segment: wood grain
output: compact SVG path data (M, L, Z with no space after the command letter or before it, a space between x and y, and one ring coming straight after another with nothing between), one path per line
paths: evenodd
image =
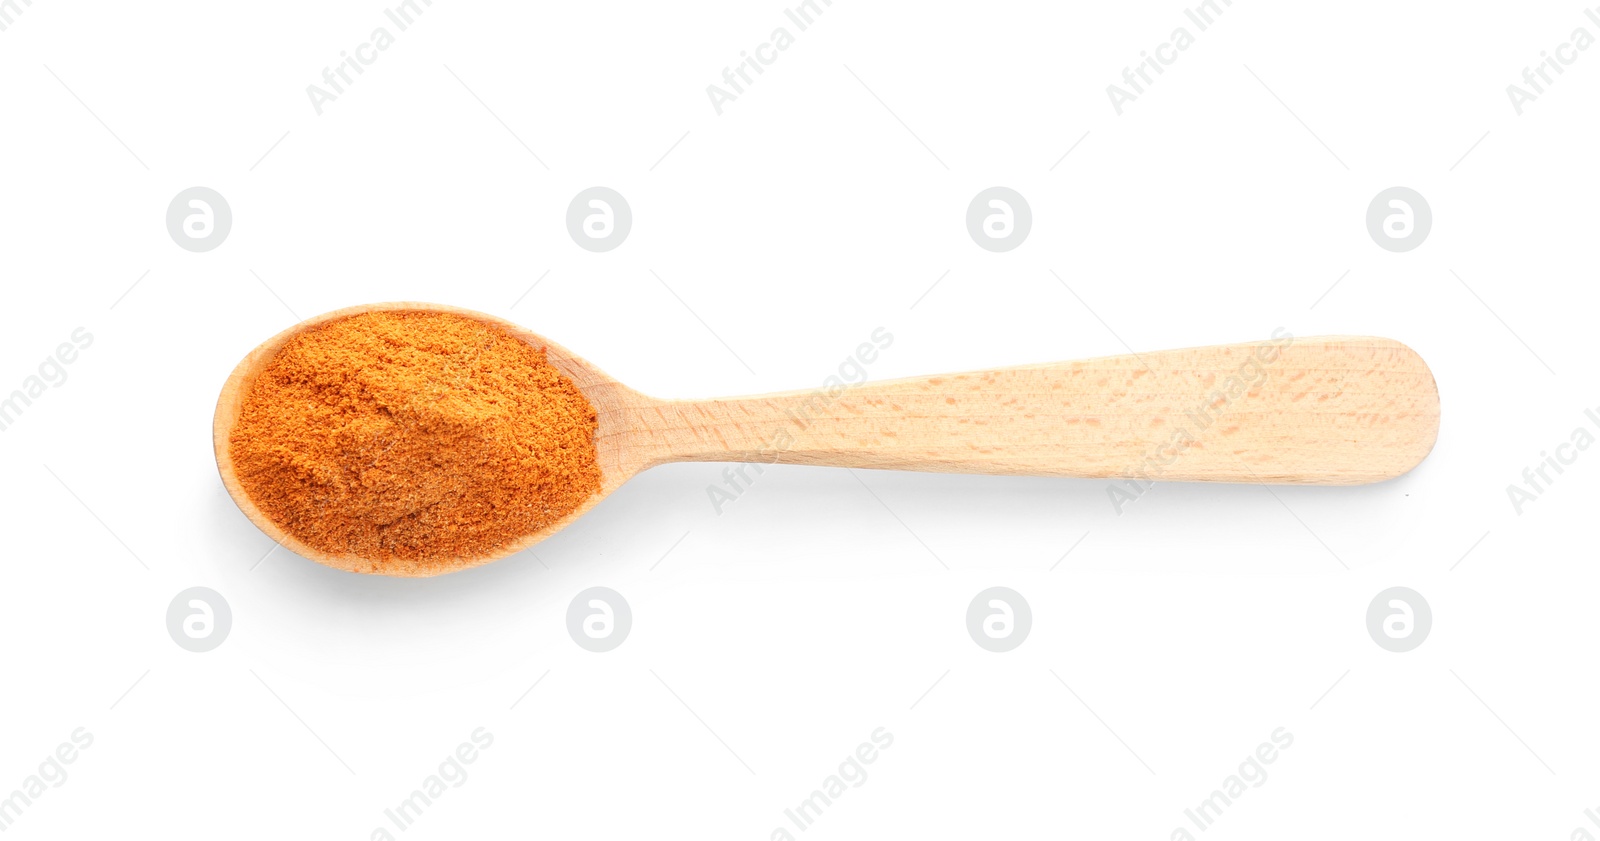
M214 449L224 485L248 517L268 535L298 554L344 569L378 572L364 559L331 557L300 543L257 510L233 475L228 440L253 377L292 336L309 327L361 312L380 310L438 310L476 318L546 349L548 360L576 383L600 415L596 441L603 488L570 516L485 558L461 559L460 569L518 552L567 525L642 469L678 460L803 464L864 468L1159 481L1208 481L1345 485L1386 480L1408 472L1430 452L1437 436L1440 408L1434 377L1418 354L1396 340L1366 337L1276 337L1262 342L1194 348L859 384L839 388L726 399L669 400L650 397L626 387L559 345L497 317L440 305L404 302L354 307L318 316L273 337L242 360L221 390L214 420Z
M754 461L905 470L1098 478L1126 476L1167 480L1320 484L1356 484L1394 478L1418 464L1435 444L1440 406L1432 374L1416 352L1393 340L1355 337L1319 337L1198 348L871 383L850 387L833 397L822 391L703 401L636 401L623 410L616 431L622 462L644 466L672 461Z

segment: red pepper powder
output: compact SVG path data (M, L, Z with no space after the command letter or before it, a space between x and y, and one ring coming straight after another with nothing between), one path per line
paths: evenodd
M367 312L316 326L290 340L251 383L229 441L235 472L246 492L265 515L290 534L319 551L369 561L374 572L429 574L459 568L567 515L600 489L601 476L595 447L596 411L575 385L548 362L544 351L495 326L459 314L419 311Z

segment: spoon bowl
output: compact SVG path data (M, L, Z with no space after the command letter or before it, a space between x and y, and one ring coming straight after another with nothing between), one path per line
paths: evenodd
M448 313L481 321L545 351L547 361L575 384L596 409L598 424L595 437L602 486L569 515L481 557L459 559L451 572L513 555L540 542L579 517L649 464L638 461L639 451L622 448L629 408L647 400L563 347L509 321L488 314L441 304L410 302L392 302L349 307L314 316L275 335L250 352L235 368L222 387L214 415L213 442L219 473L227 491L244 514L273 541L301 556L344 571L409 576L430 576L441 571L427 566L388 562L380 565L367 558L329 553L306 544L268 517L246 492L235 472L230 449L231 433L240 416L252 383L290 340L313 328L363 313L409 311Z
M1280 332L1270 340L869 383L840 382L820 389L730 399L663 400L632 390L560 345L496 316L438 304L399 302L349 307L307 319L264 342L241 361L221 389L214 418L214 449L222 482L245 515L273 540L303 557L352 572L420 577L464 569L517 553L561 530L643 469L674 461L714 461L1112 479L1106 490L1113 504L1138 497L1153 481L1203 481L1340 485L1383 481L1410 471L1431 451L1437 436L1440 406L1433 374L1415 351L1391 339L1339 336L1299 338ZM480 321L544 351L548 362L576 385L598 413L594 439L601 477L600 488L566 516L483 554L442 564L392 561L329 553L307 545L267 516L239 483L230 452L231 436L253 382L291 339L313 328L358 314L387 311L448 313Z

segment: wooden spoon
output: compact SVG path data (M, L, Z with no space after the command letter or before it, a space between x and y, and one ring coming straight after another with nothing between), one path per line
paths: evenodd
M1441 412L1435 381L1421 357L1398 341L1367 337L1292 337L1282 332L1265 341L969 372L732 399L662 400L633 391L559 345L495 316L435 304L387 303L341 309L304 321L261 344L237 366L221 391L214 419L214 449L222 480L239 507L266 535L297 554L343 570L421 576L465 568L519 552L566 526L641 470L673 461L705 461L802 464L901 470L1113 479L1107 494L1132 500L1155 480L1351 485L1386 480L1411 470L1432 450ZM569 516L483 557L461 558L455 567L390 568L362 558L330 555L305 545L264 516L239 483L231 463L229 438L253 379L289 339L310 327L359 313L396 310L447 312L478 319L546 350L548 360L575 383L598 411L596 441L603 487Z

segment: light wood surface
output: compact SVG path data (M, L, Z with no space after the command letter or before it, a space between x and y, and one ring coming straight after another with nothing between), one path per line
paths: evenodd
M507 321L489 315L435 304L393 303L347 308L310 319L266 341L239 364L222 389L214 421L214 447L222 481L247 517L286 549L344 570L375 571L364 559L332 557L299 543L256 509L233 475L228 440L250 382L290 337L311 326L366 311L425 310L457 313L491 323L547 350L548 360L576 383L598 411L597 450L603 474L602 490L568 517L485 558L461 559L460 569L523 550L565 526L641 470L673 461L722 461L1111 479L1132 490L1154 481L1214 481L1344 485L1386 480L1412 470L1431 450L1437 435L1440 407L1434 378L1421 357L1400 342L1377 337L1275 337L1263 341L969 372L730 399L667 400L650 397L624 386L566 349Z

